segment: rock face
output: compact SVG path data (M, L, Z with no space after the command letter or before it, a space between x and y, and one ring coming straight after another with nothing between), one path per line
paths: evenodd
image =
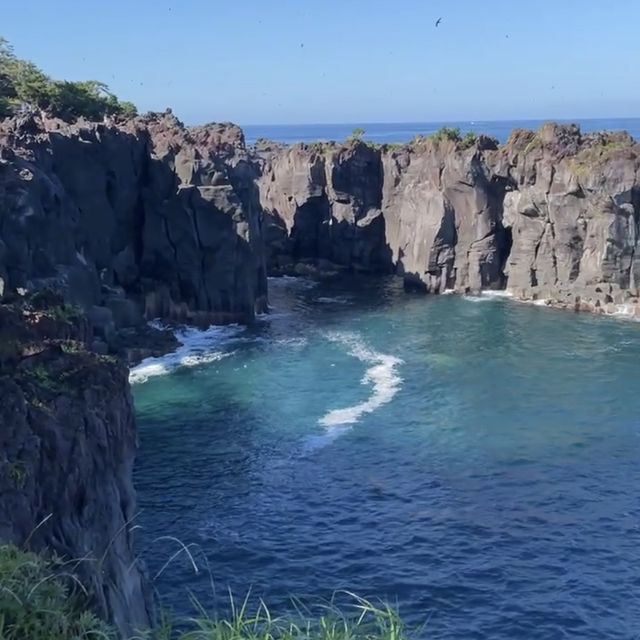
M264 209L265 239L268 265L273 273L290 271L298 263L319 261L321 265L338 265L358 270L390 271L390 248L386 245L385 220L382 214L382 168L380 152L361 142L354 142L341 148L321 145L295 145L289 148L276 148L276 153L259 151L263 164L260 185L261 202Z
M68 568L79 576L89 592L96 609L102 616L114 623L124 637L130 637L134 630L148 628L152 618L152 599L133 550L131 530L135 515L135 495L132 484L132 469L136 447L134 413L125 364L115 358L99 356L87 350L92 338L90 325L86 318L59 301L44 307L40 304L21 302L0 305L0 392L3 398L0 409L0 539L57 554L69 561Z
M167 349L167 338L144 324L152 317L195 323L247 322L267 306L266 274L342 269L402 274L407 286L430 292L506 289L516 296L580 310L611 312L622 307L639 312L640 147L624 134L583 134L574 126L547 125L537 132L516 131L504 147L482 136L475 140L429 139L396 148L371 146L361 142L284 146L263 144L247 152L241 130L230 124L186 129L169 112L117 123L81 123L73 126L32 116L0 122L0 470L0 538L78 559L77 569L93 596L96 608L125 635L151 622L151 597L133 554L130 526L136 510L131 475L136 443L134 418L125 365L110 354L133 354L133 358Z
M258 147L256 152L263 162L259 184L262 204L265 210L268 267L271 272L292 271L306 263L372 271L393 271L403 275L407 286L437 293L449 289L464 292L503 288L523 299L545 299L551 304L595 311L613 310L612 305L628 304L631 311L637 307L640 269L636 252L640 214L640 147L626 134L581 134L577 127L549 124L536 133L517 130L506 145L499 147L494 140L481 136L471 143L453 139L427 139L398 148L373 148L362 143Z
M246 152L242 132L234 125L213 125L187 130L169 112L117 124L80 123L74 126L32 115L0 122L0 395L0 538L63 555L89 591L97 611L127 637L151 623L152 598L131 546L136 504L131 475L136 448L135 421L125 362L108 354L125 354L134 359L167 351L175 343L168 334L146 326L150 318L206 324L250 321L266 307L266 281L256 165Z
M151 317L207 323L246 322L266 306L266 284L255 169L247 155L241 131L232 125L217 125L187 130L169 113L138 118L123 125L83 123L72 126L31 116L18 120L6 120L0 127L0 274L3 290L56 288L69 300L87 309L108 342L117 328L134 326Z

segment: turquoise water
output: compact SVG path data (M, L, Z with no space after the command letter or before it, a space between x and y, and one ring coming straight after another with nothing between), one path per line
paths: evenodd
M284 279L270 282L273 315L250 328L227 328L185 335L189 348L162 362L147 362L133 373L140 434L140 452L136 472L144 554L154 576L179 547L167 535L189 544L202 569L197 575L183 554L171 562L155 582L162 597L183 613L190 613L188 589L208 606L225 606L227 588L241 596L249 589L277 609L288 605L290 595L328 598L335 589L346 589L395 602L410 626L426 623L420 637L468 639L637 638L640 631L640 396L640 325L629 321L576 315L494 298L423 297L403 294L395 280L345 280L317 285L304 280Z
M506 141L513 130L519 128L538 130L546 120L508 120L504 121L470 121L448 122L394 123L309 124L299 125L243 125L248 144L254 144L259 137L286 143L325 141L331 140L340 141L346 140L352 133L355 128L360 127L366 131L364 139L378 143L402 143L411 141L416 135L431 135L444 126L460 128L462 134L472 131L495 137L502 143ZM640 118L577 119L551 119L556 122L578 123L584 133L604 130L617 131L627 130L636 140L640 139Z

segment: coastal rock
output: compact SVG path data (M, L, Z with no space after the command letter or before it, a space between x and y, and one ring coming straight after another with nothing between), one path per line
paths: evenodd
M329 144L297 145L288 148L261 146L267 151L260 151L263 161L262 175L259 183L261 204L264 210L265 240L269 270L274 273L294 270L294 264L308 261L364 271L389 271L391 266L389 249L385 239L385 221L382 215L382 168L379 151L361 142L353 141L341 147Z
M3 400L0 407L0 538L39 551L54 552L69 562L69 570L78 576L87 590L96 611L115 625L124 637L130 637L134 630L148 628L153 618L153 598L134 552L132 534L136 512L132 470L136 448L136 436L133 405L128 384L128 372L124 363L112 357L102 357L86 350L92 339L90 322L60 302L52 306L19 302L0 306L0 390Z
M87 309L96 306L116 307L114 286L123 299L136 301L144 317L206 323L247 322L266 308L266 283L255 168L246 151L241 130L232 125L212 125L189 130L170 114L153 114L121 124L79 122L76 126L32 116L26 121L11 119L0 124L0 208L4 212L0 228L0 274L6 290L55 288L70 301ZM117 318L133 319L131 314L117 314Z
M269 272L276 274L305 262L317 266L328 261L336 268L395 272L403 275L407 287L436 293L451 289L462 292L504 288L521 299L546 300L550 304L572 308L607 309L639 297L640 259L636 252L640 219L640 148L627 133L582 134L577 126L548 124L537 132L517 130L501 148L494 140L481 136L467 141L445 136L419 140L401 147L374 147L361 142L284 146L262 144L254 151L261 158L260 198L265 211L265 237Z

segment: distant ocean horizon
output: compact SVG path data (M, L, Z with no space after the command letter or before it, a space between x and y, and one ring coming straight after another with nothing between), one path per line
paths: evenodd
M495 137L502 143L506 142L513 130L519 128L538 130L545 122L570 123L578 124L585 133L604 130L611 131L627 131L636 140L640 140L640 117L638 118L560 119L540 120L531 119L525 120L429 122L415 123L378 123L263 125L243 125L247 144L254 144L258 139L263 138L278 142L290 144L301 142L328 141L342 141L348 138L357 127L365 130L364 139L373 142L385 144L410 142L416 135L431 135L443 126L459 128L463 135L470 131Z

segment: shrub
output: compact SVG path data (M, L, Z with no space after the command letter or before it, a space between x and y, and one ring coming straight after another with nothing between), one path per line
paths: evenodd
M358 127L358 128L354 129L349 139L350 140L358 141L362 139L365 134L366 133L364 129Z
M33 106L65 120L72 121L82 117L92 120L102 119L106 115L129 117L137 114L136 106L129 102L120 102L115 95L110 92L107 85L101 82L92 80L75 82L54 80L50 78L31 62L19 59L15 55L12 48L4 38L0 38L0 117L5 117L17 112L25 105Z
M478 139L477 133L471 132L467 132L461 142L462 149L467 149L475 145Z
M440 142L446 140L457 142L461 142L461 136L459 128L443 127L431 136L435 142Z
M115 637L111 629L86 609L85 595L79 585L73 577L62 572L62 564L54 559L48 560L33 553L22 551L12 545L1 545L0 550L0 637L4 640L70 640L85 638L99 638L109 640Z

